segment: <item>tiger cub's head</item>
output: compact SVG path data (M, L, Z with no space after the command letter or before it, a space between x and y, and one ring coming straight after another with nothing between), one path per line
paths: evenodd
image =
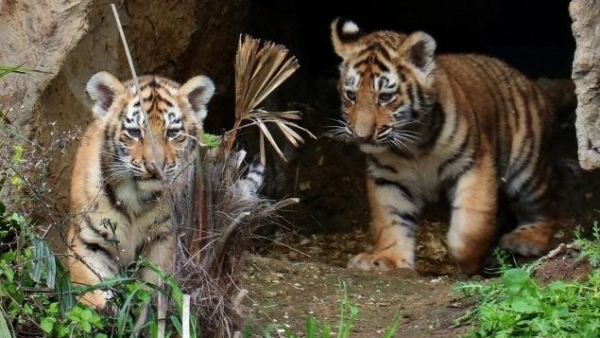
M335 51L343 60L340 66L340 75L338 87L341 97L343 118L342 125L334 131L334 135L344 140L351 140L359 143L364 152L377 152L392 148L404 150L419 142L426 117L435 102L435 91L434 84L435 62L434 56L436 44L432 37L422 32L416 32L409 35L388 31L379 31L368 34L364 33L354 22L336 18L331 25L331 35Z
M202 127L202 122L207 114L206 106L215 89L213 82L206 76L195 76L182 85L168 79L157 76L142 76L138 78L142 100L140 99L133 81L121 82L108 72L99 72L92 76L88 82L86 88L88 94L94 102L93 111L95 119L103 133L103 142L101 160L102 171L109 183L118 184L123 181L134 180L142 190L162 190L161 182L175 179L197 145L197 133ZM147 115L142 111L143 106Z

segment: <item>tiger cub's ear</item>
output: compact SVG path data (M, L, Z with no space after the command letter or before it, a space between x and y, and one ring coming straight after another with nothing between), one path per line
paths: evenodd
M94 74L89 80L86 86L86 91L90 98L94 101L93 112L95 118L102 118L108 113L109 109L114 102L118 95L124 93L126 89L120 81L111 74L105 71Z
M415 32L409 35L399 48L399 55L403 57L420 71L426 75L429 75L435 67L435 56L436 42L428 33L420 32Z
M356 43L364 34L356 24L349 20L337 18L331 23L331 36L335 52L344 59L350 57L358 51L360 47Z
M200 123L207 117L207 110L206 105L214 94L215 87L211 79L205 76L200 75L192 78L180 87L178 94L190 104L192 111Z

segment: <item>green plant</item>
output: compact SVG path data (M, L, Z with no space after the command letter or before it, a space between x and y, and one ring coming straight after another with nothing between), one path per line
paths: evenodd
M592 228L592 238L595 240L590 240L583 238L581 232L577 231L575 235L576 237L575 243L580 249L580 259L584 259L588 260L590 264L594 267L598 267L600 264L600 228L596 220Z
M153 291L166 293L173 301L175 309L168 319L167 337L182 333L181 323L183 303L183 293L175 279L148 262L141 260L114 278L106 280L94 286L72 286L67 273L45 242L35 234L30 224L19 214L6 214L5 206L0 202L0 317L0 337L16 337L24 333L60 338L65 337L130 337L134 332L137 319L145 306L148 306L148 320L143 328L150 332L150 337L157 337L158 327L156 316L150 305ZM101 313L85 305L75 302L75 297L95 289L109 289L114 295L110 302L111 311ZM151 269L161 277L163 287L152 285L135 277L142 268ZM198 325L192 317L190 325L192 337L197 337L199 330Z
M93 328L99 329L103 328L102 317L90 309L84 309L81 305L74 306L75 302L67 273L51 251L44 240L40 239L33 231L31 225L21 216L17 214L7 214L4 204L0 203L0 301L3 320L0 324L1 336L6 337L16 336L20 332L36 332L43 333L50 337L89 337ZM102 334L93 337L102 338Z
M0 78L2 78L7 75L12 73L25 74L28 70L24 69L23 65L0 65Z
M340 282L339 295L340 293L340 318L338 322L338 330L335 338L347 338L351 337L351 332L358 315L359 310L356 304L348 300L347 291L345 282ZM317 319L314 315L309 315L306 320L306 338L332 338L331 326L327 323L324 323L319 331L319 324ZM271 338L273 330L278 333L278 337L282 336L288 338L294 338L299 337L287 325L279 324L270 324L265 330L263 335L267 338ZM383 338L391 338L397 330L399 326L401 318L400 313L397 312L393 321L386 329L383 334ZM244 337L250 337L248 331Z
M532 276L536 263L522 268L505 268L499 280L488 282L469 282L457 284L456 290L465 297L479 296L477 308L455 321L455 325L472 325L471 330L463 337L600 337L600 271L593 271L583 282L569 281L555 281L544 287L538 284ZM590 260L595 265L600 252L600 232L595 224L593 241L579 238L578 242L582 250L582 256Z

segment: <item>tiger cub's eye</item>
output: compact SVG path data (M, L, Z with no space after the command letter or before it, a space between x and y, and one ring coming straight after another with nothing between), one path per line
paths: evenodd
M137 139L141 138L142 134L140 129L136 128L127 128L126 131L127 135L132 138Z
M170 139L173 138L174 138L179 134L180 130L178 129L168 129L166 133L166 137Z
M346 90L345 93L346 98L351 101L355 101L356 99L356 92L350 90Z
M378 96L378 101L380 104L384 104L387 103L392 100L394 96L393 93L380 93Z

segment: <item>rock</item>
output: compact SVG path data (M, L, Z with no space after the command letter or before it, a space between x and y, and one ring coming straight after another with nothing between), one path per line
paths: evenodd
M576 93L578 100L576 126L577 133L579 162L583 169L590 170L600 167L600 56L600 40L597 29L600 25L600 7L597 0L572 0L569 7L571 17L573 21L572 28L577 45L574 58L572 74L576 89Z
M5 112L10 120L24 130L30 130L34 107L44 89L53 78L59 73L68 54L75 46L88 29L88 21L87 14L92 6L92 0L50 1L0 0L0 30L2 34L2 42L0 46L0 65L16 65L23 64L26 68L39 70L44 72L35 72L25 75L12 74L0 80L0 108Z

